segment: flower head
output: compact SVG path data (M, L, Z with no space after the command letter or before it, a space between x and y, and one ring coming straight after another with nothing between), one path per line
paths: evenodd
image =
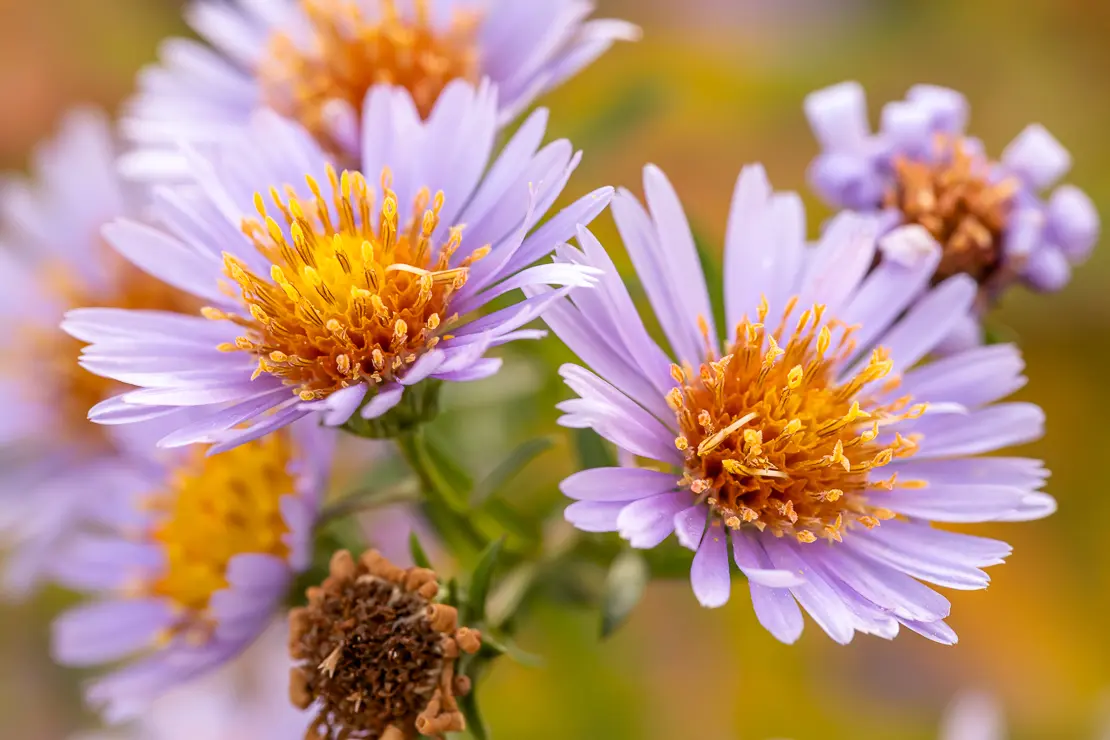
M456 79L475 84L487 79L502 91L496 119L503 124L522 112L540 95L557 86L599 57L617 40L637 38L637 28L615 20L588 20L594 4L580 0L552 0L537 3L506 0L286 0L275 1L237 0L229 6L198 0L186 11L189 22L211 46L176 39L165 46L162 65L147 71L140 80L141 89L122 125L140 147L126 166L137 174L163 176L177 172L184 161L168 148L180 140L203 143L218 139L246 124L253 112L265 106L299 122L328 149L339 155L339 165L357 165L362 144L358 132L363 100L373 86L384 84L406 88L419 115L428 117L442 92Z
M116 143L108 121L98 111L82 110L68 114L58 135L35 153L32 180L12 178L1 195L0 229L6 242L0 256L3 299L0 310L6 328L0 341L0 382L10 400L2 444L19 452L6 461L0 487L14 548L8 559L7 585L21 591L47 573L55 546L82 519L89 491L113 485L111 480L134 454L147 455L139 437L93 424L87 420L88 408L121 391L123 384L85 371L78 364L82 344L57 327L65 310L81 306L124 306L137 309L195 309L199 304L190 296L169 288L123 259L104 242L99 233L103 224L123 216L140 218L144 202L142 194L125 186L115 174Z
M308 605L290 613L290 650L296 665L291 675L290 695L296 707L317 711L313 728L319 738L376 738L398 740L419 735L434 736L465 730L465 722L454 697L469 691L469 679L456 673L456 662L461 653L475 653L480 646L480 633L458 625L457 609L433 601L439 591L434 571L417 568L401 569L372 549L355 561L347 551L338 552L331 561L329 576L320 587L308 589Z
M956 274L967 274L983 286L978 312L1016 280L1038 290L1054 291L1068 282L1071 266L1085 259L1098 239L1099 220L1091 200L1077 188L1067 185L1057 188L1046 202L1038 193L1054 184L1071 167L1068 153L1041 125L1030 125L1009 145L997 162L987 157L981 142L965 134L969 108L964 98L954 90L925 85L912 88L905 99L884 106L880 132L870 134L864 92L857 83L843 83L809 95L805 111L824 150L811 166L810 181L825 200L838 207L882 212L886 225L918 224L927 229L943 248L934 276L934 283Z
M757 617L777 638L792 643L802 632L801 605L834 640L847 643L857 631L893 638L901 624L943 643L957 639L944 622L950 604L918 580L955 588L982 589L989 579L979 568L1001 562L1011 549L1004 543L936 529L930 523L1030 519L1053 511L1053 499L1037 491L1047 475L1037 460L977 456L1041 435L1043 412L1028 403L995 403L1023 383L1021 358L1011 345L976 348L934 363L923 361L969 309L978 286L965 274L932 284L942 250L921 226L901 228L877 240L875 220L847 213L835 218L815 248L806 247L804 216L797 195L773 193L760 167L746 168L738 181L726 240L724 308L729 330L720 340L689 226L675 192L659 169L645 170L646 211L628 191L617 194L612 207L621 234L672 351L668 354L650 337L608 256L586 229L578 234L582 250L562 247L557 259L603 270L598 289L580 292L550 308L544 320L593 371L570 364L560 371L578 398L561 403L564 426L593 428L622 451L626 466L582 471L563 481L563 492L579 501L567 508L566 519L586 531L617 531L635 547L653 548L674 532L681 544L695 552L690 579L696 596L705 606L720 606L730 597L729 552L749 581Z
M105 232L115 247L147 271L210 302L197 316L101 309L69 312L64 328L87 342L83 366L108 377L144 387L94 408L91 419L122 424L149 416L152 407L199 407L200 420L169 435L166 446L218 440L217 451L318 411L332 425L378 419L407 399L397 414L428 402L429 381L467 381L495 374L501 361L484 356L490 347L541 333L522 329L552 298L542 296L474 320L473 314L495 298L527 285L584 286L594 282L590 269L564 265L529 266L606 207L612 190L604 188L577 201L529 235L561 190L579 160L565 140L537 150L545 128L545 112L533 114L488 169L495 131L496 93L459 82L449 86L426 122L421 122L408 91L377 87L367 102L363 171L337 171L305 131L265 111L257 116L249 130L214 157L193 163L199 192L164 191L154 207L164 230L121 221Z
M54 655L62 664L88 666L131 658L130 663L93 683L86 694L90 703L103 708L112 721L134 717L161 694L215 669L241 652L263 632L288 590L294 576L308 566L312 551L313 528L330 463L333 433L307 421L223 454L210 456L199 446L184 452L176 462L160 471L136 471L131 483L103 503L102 521L115 523L113 528L79 535L60 554L59 578L65 585L99 594L97 599L63 614L54 624Z
M239 657L214 672L171 691L157 700L132 724L109 732L81 735L71 740L241 740L245 738L265 738L269 740L304 740L311 716L291 706L288 700L288 631L283 618L272 624L259 639Z

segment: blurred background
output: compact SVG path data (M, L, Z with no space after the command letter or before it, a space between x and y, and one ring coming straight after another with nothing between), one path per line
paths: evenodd
M990 690L1004 704L1013 738L1094 738L1110 717L1110 631L1103 626L1110 603L1110 553L1101 525L1110 521L1110 502L1099 461L1110 447L1108 374L1110 249L1102 248L1060 296L1011 294L996 319L1024 344L1031 384L1020 394L1048 411L1048 437L1021 452L1045 458L1053 474L1048 490L1060 500L1060 512L1044 522L976 527L976 533L1007 539L1016 549L1008 564L992 569L993 585L984 593L949 593L960 644L947 649L908 633L891 643L861 635L849 648L835 646L811 621L798 645L782 646L758 626L739 583L729 606L712 612L697 607L686 582L656 582L623 631L599 645L596 611L541 610L518 638L524 647L547 658L541 669L499 664L483 690L483 702L496 738L770 739L935 737L944 706L963 687ZM804 189L804 168L816 151L800 107L807 91L851 77L866 85L873 111L920 81L960 88L973 103L972 129L995 154L1030 121L1042 122L1071 150L1076 164L1070 179L1088 192L1105 213L1110 191L1110 101L1105 82L1110 71L1110 4L1099 0L1005 0L905 2L858 0L598 0L601 12L641 23L645 41L620 47L544 101L553 111L551 136L566 136L587 153L567 196L609 183L639 189L639 170L646 161L658 163L675 182L698 232L712 245L720 245L733 182L743 163L762 161L779 189ZM185 31L173 0L0 0L0 166L22 170L36 141L52 132L60 113L76 102L95 102L114 111L129 92L136 69L153 59L160 38ZM553 341L509 355L507 369L494 380L452 395L438 431L454 438L461 457L476 471L488 470L526 436L556 433L553 404L568 395L552 370L568 356ZM68 596L49 592L27 606L0 605L0 738L62 740L86 720L79 699L79 677L51 665L46 640L50 616ZM555 508L555 485L575 464L564 437L516 483L521 504ZM614 228L606 215L597 230L615 248ZM825 214L807 195L813 225Z

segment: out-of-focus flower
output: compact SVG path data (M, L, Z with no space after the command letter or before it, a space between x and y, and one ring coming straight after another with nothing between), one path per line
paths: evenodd
M939 736L940 740L1006 740L1005 719L1001 708L996 700L988 694L976 692L967 692L959 695L952 701L945 713Z
M652 548L674 532L682 545L696 551L690 576L695 594L703 606L718 607L730 598L729 550L749 581L757 618L779 639L791 643L802 633L801 605L834 640L846 644L857 631L893 638L902 624L940 643L957 639L945 622L950 602L917 579L957 589L979 589L989 582L981 567L1000 563L1011 549L1002 542L937 530L930 523L1029 519L1053 512L1054 500L1038 491L1046 475L1039 460L978 456L1041 436L1044 414L1031 403L995 403L1022 384L1022 359L1010 344L970 350L943 361L919 364L971 306L977 284L962 274L930 287L942 250L920 226L898 229L877 242L875 220L846 212L832 221L816 248L806 249L803 207L795 194L774 194L761 167L746 168L737 185L725 248L725 312L728 340L720 343L694 242L679 199L661 171L648 166L643 180L650 213L627 191L613 198L614 218L672 351L670 357L650 338L610 259L586 229L578 234L582 250L560 248L558 260L602 269L599 287L562 300L544 315L548 324L593 371L570 364L560 372L579 397L560 404L564 426L591 428L641 461L641 466L585 470L563 481L562 491L579 502L567 508L566 519L585 531L617 531L635 547Z
M226 663L247 647L265 630L289 588L293 577L308 566L312 555L313 529L330 461L334 432L306 421L221 455L206 455L203 446L188 451L159 477L137 475L128 488L117 492L111 508L101 518L116 521L115 531L89 532L74 538L60 558L58 578L65 585L99 594L99 599L64 613L54 623L53 651L60 664L86 667L132 657L128 664L90 684L86 698L113 722L138 716L157 697Z
M364 553L356 562L347 551L340 551L331 560L329 576L321 586L308 589L308 605L290 613L290 651L297 664L291 676L290 695L295 706L317 712L312 729L322 739L357 737L403 740L419 735L441 737L444 733L464 731L466 724L455 697L469 692L470 679L456 673L456 661L462 653L474 653L480 648L480 633L459 625L456 608L433 601L439 591L434 571L419 568L401 569L374 550Z
M207 143L220 140L247 124L253 112L264 106L297 120L329 149L342 155L339 166L357 166L362 145L358 122L366 93L378 83L407 88L417 114L428 117L441 93L455 79L476 84L486 78L501 91L496 121L503 124L523 111L535 98L566 80L600 56L617 40L637 38L638 28L618 20L588 20L594 9L591 0L547 0L541 3L506 0L238 0L229 4L198 0L187 9L188 21L212 46L175 38L164 45L162 65L146 71L140 78L140 92L123 119L123 128L140 149L125 161L127 169L135 175L161 177L182 173L183 158L171 147L178 142Z
M924 85L911 88L905 100L886 104L879 133L870 133L864 90L855 82L845 82L809 95L804 108L823 150L810 168L810 184L834 207L881 212L885 227L918 223L927 229L942 245L942 256L935 272L934 283L956 274L968 274L982 286L978 314L1007 287L1018 280L1039 291L1055 291L1066 285L1073 265L1085 260L1099 237L1099 219L1091 200L1075 186L1059 186L1046 202L1039 194L1065 174L1072 164L1069 154L1041 125L1029 125L1006 149L998 162L987 157L981 142L965 133L969 112L965 97L950 89ZM974 331L974 327L964 327L965 335Z
M407 90L376 87L367 103L363 172L383 174L380 194L360 172L337 173L307 132L270 112L258 113L249 128L212 158L193 162L197 191L162 192L154 205L163 230L124 220L106 229L106 236L121 253L152 274L211 303L198 317L104 309L70 311L63 327L89 343L81 360L87 369L143 388L98 405L90 415L95 422L126 423L150 416L153 407L195 407L202 418L161 440L167 447L214 440L218 452L316 412L330 425L378 419L408 399L390 418L418 419L434 395L434 381L468 381L494 375L501 360L485 357L487 349L513 340L541 336L542 331L522 330L556 295L515 304L475 320L467 320L495 298L530 285L584 286L593 284L592 270L558 263L528 267L606 208L613 189L605 187L577 201L534 231L580 160L564 139L537 151L545 130L546 112L534 113L491 165L497 103L494 90L456 82L447 88L427 120L422 122Z
M97 491L110 488L131 452L142 450L141 434L122 433L88 422L87 409L121 390L122 384L85 371L77 364L82 344L57 327L65 311L78 306L122 306L137 309L195 309L198 302L151 277L124 260L100 238L102 225L121 216L142 218L142 195L126 187L115 174L116 143L108 121L98 111L80 110L67 115L56 138L43 145L34 155L32 181L11 177L0 191L0 232L6 247L0 251L0 312L5 328L0 337L0 382L9 401L0 435L4 451L3 473L0 477L0 526L13 549L7 561L7 587L21 593L47 574L56 546L86 514Z
M130 726L125 729L80 735L72 740L246 740L253 738L268 740L304 740L311 718L307 713L295 709L288 700L288 631L284 619L269 628L243 655L212 674L181 687L160 698Z

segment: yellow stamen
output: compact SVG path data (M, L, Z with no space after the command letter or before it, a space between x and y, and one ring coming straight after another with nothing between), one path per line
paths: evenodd
M943 247L942 259L934 275L934 283L956 274L966 273L980 282L986 282L1001 266L1002 242L1019 184L1013 177L997 182L992 181L989 163L975 153L965 140L945 135L937 135L933 162L916 161L903 157L894 161L895 183L885 196L884 205L901 210L906 223L916 223L926 228Z
M183 622L195 626L203 617L213 593L227 587L227 569L232 557L246 553L266 554L283 558L290 554L284 538L288 531L279 507L282 497L296 493L296 485L288 470L295 453L289 434L283 431L214 456L206 456L206 448L198 446L169 480L164 490L152 494L147 501L160 516L149 537L164 552L165 566L162 574L146 587L149 593L168 599L181 608Z
M429 237L438 225L444 198L420 193L409 221L401 221L387 170L381 179L386 192L379 215L372 212L374 196L361 173L337 173L329 167L328 172L338 223L329 212L321 187L312 177L306 178L312 198L299 201L294 192L282 196L271 190L278 217L271 217L260 194L255 201L262 221L247 220L242 229L270 264L263 279L237 258L225 254L225 272L238 285L242 301L253 321L237 320L246 330L235 344L258 358L258 372L280 377L302 400L318 400L355 382L382 383L433 346L451 326L450 300L466 282L469 268L450 265L448 249L433 250ZM228 319L227 314L208 312L210 319Z
M427 116L446 85L457 78L476 83L481 76L477 40L482 15L472 9L456 9L446 25L433 24L429 0L415 0L412 13L401 13L396 0L378 0L378 13L370 12L365 3L342 0L296 0L307 21L307 39L295 40L282 31L272 37L259 68L264 100L276 110L298 121L325 140L329 132L325 118L326 104L335 100L347 102L353 110L360 111L366 94L374 85L387 84L408 89L421 115Z
M876 350L855 375L837 384L836 375L856 353L851 328L826 317L823 305L801 313L792 333L788 333L786 316L774 332L765 327L766 309L761 310L758 324L745 320L737 326L734 344L723 358L711 358L695 372L671 371L680 386L668 395L668 405L675 410L681 435L675 445L685 456L685 485L708 502L729 527L749 525L808 544L823 539L839 542L843 531L853 525L876 526L884 519L872 501L885 482L873 480L871 472L915 451L917 442L895 434L893 441L878 442L879 427L918 417L925 409L904 397L888 403L874 397L894 366L884 350Z

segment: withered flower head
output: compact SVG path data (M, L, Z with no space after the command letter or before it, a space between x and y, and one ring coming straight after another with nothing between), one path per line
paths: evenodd
M461 653L475 653L480 647L480 632L459 626L457 609L434 601L439 589L434 572L425 568L399 568L375 550L369 550L356 561L347 550L335 553L330 564L330 573L321 586L308 589L308 605L290 612L290 653L295 662L290 681L291 702L299 708L317 707L318 712L307 736L308 740L399 740L465 730L465 722L455 697L469 692L469 678L456 674L456 662Z

